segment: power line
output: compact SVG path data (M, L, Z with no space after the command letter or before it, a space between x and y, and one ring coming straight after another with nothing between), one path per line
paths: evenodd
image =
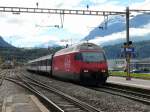
M149 12L150 14L150 10L146 10L138 9L130 9L131 12Z
M150 10L146 10L138 9L130 9L130 12L134 12L146 14L150 15Z
M40 8L35 8L19 7L0 7L0 12L5 12L20 13L43 13L58 14L64 14L79 15L88 15L99 16L114 15L123 15L127 12L115 11L100 11L84 10L78 10L62 9L56 9Z

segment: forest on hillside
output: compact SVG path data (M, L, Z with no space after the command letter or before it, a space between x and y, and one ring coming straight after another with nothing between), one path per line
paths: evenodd
M64 47L56 47L48 49L49 48L29 48L31 49L23 48L7 47L8 48L4 47L0 47L0 58L1 62L3 60L11 60L15 59L16 61L21 62L23 63L28 61L29 60L41 57L42 56L49 55L47 54L52 54L59 50L63 48ZM141 42L133 43L133 45L135 48L135 58L138 59L146 58L150 57L150 41L143 41ZM115 59L122 58L121 55L121 47L123 44L123 43L121 44L114 45L110 46L107 46L103 47L105 51L107 59Z

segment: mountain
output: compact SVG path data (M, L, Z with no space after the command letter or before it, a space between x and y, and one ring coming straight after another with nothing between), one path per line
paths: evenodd
M135 49L135 53L134 54L136 59L141 59L150 57L150 49L149 51L150 47L150 40L148 41L142 41L133 43L133 45ZM121 58L121 48L122 44L117 44L115 45L111 45L103 47L103 48L105 51L106 55L108 59L116 59Z
M89 40L97 38L95 37L102 38L106 36L110 36L109 35L111 36L113 34L125 31L126 29L126 24L125 19L126 21L125 17L121 16L113 16L109 18L107 22L107 26L105 28L104 24L105 24L104 22L99 25L100 27L97 27L95 28L91 31L90 32L83 40ZM150 16L149 16L145 14L139 14L141 15L136 15L136 16L131 18L130 21L130 28L142 28L146 25L150 24ZM103 27L104 25L104 28L102 29L100 29L101 26ZM117 39L116 41L118 41Z
M143 36L132 36L134 37L130 38L130 42L131 40L134 44L134 42L137 43L135 42L145 41L149 41L150 40L149 36L150 38L150 33L148 34L147 34ZM119 44L124 44L122 43L126 42L126 39L121 38L116 40L111 40L111 43L110 41L106 41L106 42L99 44L102 46L107 46Z
M37 45L34 47L42 48L55 47L59 47L59 46L56 42L51 40L51 41Z
M5 41L4 40L0 35L0 47L15 47L11 45Z
M108 20L107 29L103 29L105 30L99 28L99 27L94 28L91 32L90 30L90 33L83 39L86 40L90 40L95 38L96 37L101 36L101 37L109 35L115 32L115 33L120 32L126 29L125 28L124 25L125 27L125 19L123 17L119 16L114 16L116 17L111 18ZM104 22L99 25L100 26L104 26Z
M18 48L12 47L8 48L4 47L0 47L0 57L5 60L11 60L15 59L15 61L20 62L25 62L25 63L30 60L38 58L42 56L49 55L47 54L52 54L61 49L62 49L61 47L57 47L52 49L42 48L28 48L30 49L26 48Z

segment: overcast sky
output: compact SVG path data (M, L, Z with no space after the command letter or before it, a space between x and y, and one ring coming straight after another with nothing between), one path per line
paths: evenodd
M11 13L4 13L0 12L0 35L8 42L18 47L33 47L41 43L46 43L51 40L56 42L59 44L66 44L60 41L64 39L71 40L72 38L73 43L76 43L87 35L92 29L92 27L96 27L103 21L103 17L89 16L66 15L64 17L64 25L63 29L59 29L54 27L44 27L44 26L48 26L61 25L60 15L46 14L28 14L22 13L18 15L15 15ZM149 9L150 5L150 0L0 0L0 6L25 7L36 7L36 3L38 2L39 6L37 7L42 8L55 8L76 9L86 9L87 4L89 5L89 9L92 10L102 10L119 11L123 11L125 10L127 6L134 9ZM111 40L112 36L106 36L103 41L107 41ZM114 37L119 38L118 34L114 35L113 34ZM93 42L97 42L99 40L93 40ZM139 32L139 30L132 29L135 31ZM141 32L145 34L145 30ZM39 26L43 26L43 27L39 27Z

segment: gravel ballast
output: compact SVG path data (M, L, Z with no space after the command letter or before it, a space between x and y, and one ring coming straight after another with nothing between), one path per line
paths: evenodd
M59 90L60 90L65 93L76 98L93 106L105 112L150 112L150 106L143 104L139 102L134 101L126 98L110 94L103 92L96 91L91 89L89 89L80 85L75 84L73 83L60 81L55 79L49 78L51 77L42 76L37 74L33 74L23 71L28 76L29 76L34 79L40 80L49 86L51 86Z

